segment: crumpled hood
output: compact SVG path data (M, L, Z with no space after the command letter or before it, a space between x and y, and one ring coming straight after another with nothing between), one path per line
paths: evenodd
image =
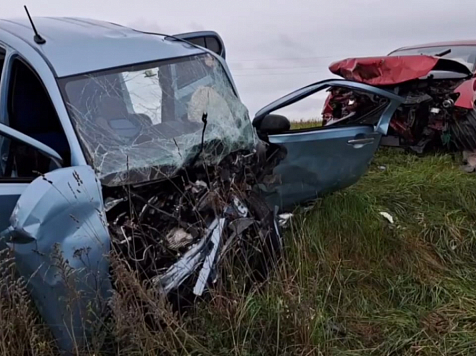
M420 78L426 76L432 71L447 71L459 73L471 76L472 72L467 66L456 60L423 55L416 55L412 56L392 56L357 58L352 58L346 59L332 63L329 67L331 72L346 79L368 84L373 85L392 85Z

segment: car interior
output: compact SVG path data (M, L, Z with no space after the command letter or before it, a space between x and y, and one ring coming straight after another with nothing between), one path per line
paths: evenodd
M65 134L53 104L43 84L35 72L25 63L17 57L12 63L7 106L9 126L14 129L31 137L43 143L58 152L64 161L64 166L70 166L70 148ZM12 140L7 148L3 146L2 151L8 150L8 156L4 168L3 177L12 177L13 172L19 178L35 177L51 170L51 160L31 147Z
M3 65L4 67L5 55L5 51L0 48L0 78L1 80Z
M161 87L167 94L162 96L160 105L162 122L155 125L147 114L134 112L134 107L127 107L129 90L121 85L124 81L120 73L113 73L96 77L92 80L89 78L69 81L66 85L67 100L71 105L70 114L75 117L74 121L82 120L84 127L84 120L90 120L91 130L97 130L102 134L111 138L113 143L115 138L120 146L125 143L139 143L148 138L157 138L168 139L182 135L187 132L201 128L202 124L187 122L186 113L182 119L177 119L177 100L173 90L165 79L161 79ZM82 115L88 113L87 117L76 117ZM137 141L139 135L143 139ZM71 110L72 106L77 110Z

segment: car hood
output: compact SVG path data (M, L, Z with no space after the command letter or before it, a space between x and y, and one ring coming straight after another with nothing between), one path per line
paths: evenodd
M469 76L473 75L471 69L466 65L457 60L451 59L447 59L431 56L419 55L413 56L392 56L357 58L352 58L346 59L332 63L329 67L331 72L346 79L373 85L393 85L427 76L431 71L438 71L453 72Z

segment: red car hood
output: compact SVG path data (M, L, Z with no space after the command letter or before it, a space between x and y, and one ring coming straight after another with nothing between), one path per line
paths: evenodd
M432 71L446 71L472 75L471 70L464 64L456 60L423 55L417 55L413 56L388 56L382 57L352 58L332 63L329 68L331 72L346 79L373 85L389 85L396 84L416 79L427 75Z

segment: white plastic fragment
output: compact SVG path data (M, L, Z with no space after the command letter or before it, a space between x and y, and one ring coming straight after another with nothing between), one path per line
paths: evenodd
M233 197L233 205L236 210L241 217L246 217L248 214L248 209L237 197Z
M213 247L209 254L206 257L204 263L200 272L196 283L194 287L193 293L198 296L202 295L211 273L220 242L223 229L225 223L225 219L223 218L219 220L217 228L213 232L211 238L211 242L213 243Z
M394 223L394 219L393 218L389 213L385 212L380 212L380 215L384 217L388 222L392 224Z
M289 223L293 216L293 214L291 213L285 213L278 215L279 222L279 226L282 227L287 227Z

